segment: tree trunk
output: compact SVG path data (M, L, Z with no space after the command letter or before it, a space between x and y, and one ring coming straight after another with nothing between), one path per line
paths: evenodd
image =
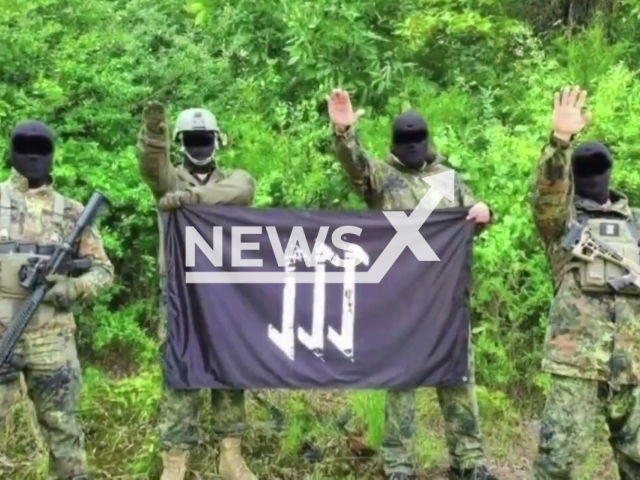
M595 16L599 13L605 18L610 17L614 12L615 0L568 0L567 17L565 21L566 26L572 29L588 26Z
M614 15L617 0L531 0L524 5L524 14L537 33L548 33L553 31L562 30L573 33L580 29L590 26L598 13L607 21Z

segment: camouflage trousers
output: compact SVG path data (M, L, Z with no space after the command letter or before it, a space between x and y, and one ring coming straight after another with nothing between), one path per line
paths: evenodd
M484 464L484 456L475 388L475 376L472 345L469 344L469 373L470 377L465 385L460 387L436 388L440 410L445 421L445 435L452 466L461 469L470 469ZM382 447L385 475L396 473L415 474L414 456L415 452L415 411L416 407L415 390L392 390L387 393L385 412L385 436Z
M621 480L631 480L640 479L640 386L625 386L618 390L614 390L605 382L554 375L551 391L547 399L541 422L538 455L534 465L532 479L537 480L577 480L578 470L583 464L592 442L594 425L598 414L603 413L611 433L609 439L618 467Z
M72 334L52 333L45 335L24 334L17 344L11 364L5 364L0 372L0 432L5 433L5 420L20 387L19 383L21 372L25 378L29 397L34 405L41 432L49 446L49 469L53 477L62 480L70 480L77 476L88 474L87 463L84 447L84 437L76 413L80 398L82 385L81 369L77 355L75 340Z
M199 390L174 390L165 385L163 395L161 410L160 433L161 446L163 450L173 448L186 450L195 446L199 443L199 419L200 401ZM241 436L245 429L246 423L245 398L243 390L211 390L211 398L214 414L214 433L218 438L235 437Z
M167 450L173 448L186 450L198 445L199 437L200 390L177 390L170 387L164 382L160 416L160 442L162 450ZM246 427L245 395L243 390L210 390L210 398L214 415L214 435L219 438L238 437L242 435ZM159 336L161 344L161 351L163 351L167 336L166 316L160 326ZM160 302L161 312L166 312L166 302L165 279L161 279L161 291Z

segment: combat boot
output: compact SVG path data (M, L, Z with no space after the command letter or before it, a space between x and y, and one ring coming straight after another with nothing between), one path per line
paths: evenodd
M415 476L404 473L393 473L391 474L386 476L386 480L415 480Z
M491 474L485 466L462 470L457 468L451 467L449 477L450 480L498 480L498 478Z
M171 449L163 453L163 472L160 480L184 480L186 474L187 452L182 450L175 449Z
M219 475L225 480L257 480L257 477L252 473L242 457L241 446L241 438L227 438L222 440L220 446Z

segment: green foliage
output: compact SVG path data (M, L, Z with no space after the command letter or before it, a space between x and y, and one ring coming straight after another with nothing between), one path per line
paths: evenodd
M96 187L107 193L114 206L101 224L105 243L118 272L117 283L105 298L88 308L80 318L82 349L108 362L114 352L132 351L127 361L154 362L156 351L153 339L157 325L155 258L157 246L156 221L152 197L137 173L135 143L143 102L152 98L165 102L173 119L180 109L202 104L214 109L231 141L220 157L222 164L246 168L260 181L255 203L260 207L363 208L362 201L353 194L333 157L324 98L335 85L349 88L357 105L367 109L358 129L368 150L379 157L386 153L390 123L395 115L410 106L423 112L429 120L435 143L470 184L478 197L491 203L499 222L478 240L476 251L476 288L473 298L479 378L491 388L535 388L524 374L536 372L550 289L547 269L527 206L531 174L539 151L548 134L551 94L566 83L589 87L595 125L585 135L606 140L617 156L616 182L634 198L640 179L631 162L637 156L638 130L632 116L640 104L640 87L629 55L633 47L628 41L610 42L599 25L575 38L558 37L546 45L534 36L525 22L509 17L510 3L497 1L413 0L393 8L383 1L342 3L333 0L268 3L189 0L186 5L176 0L91 1L67 0L60 9L58 3L43 1L15 4L2 15L0 35L12 39L0 53L0 115L8 133L11 125L24 118L39 118L53 125L59 137L56 166L57 185L67 195L85 200ZM621 22L627 29L637 7L627 2Z
M101 231L117 272L117 283L102 299L86 307L79 317L81 353L119 376L141 366L138 376L113 385L94 370L86 373L90 386L83 406L108 422L106 409L124 424L147 426L159 394L156 372L157 284L156 268L157 228L153 201L137 170L135 144L143 104L151 98L164 102L172 119L181 109L202 105L214 110L231 144L220 153L220 164L248 169L259 181L256 206L321 209L364 208L362 201L352 193L333 156L325 99L333 87L347 87L356 106L367 110L357 127L368 151L381 158L387 151L392 117L411 106L426 114L436 145L471 186L477 198L491 204L499 221L476 241L475 284L472 302L477 373L483 405L509 419L517 403L538 407L548 379L539 373L540 353L551 290L548 268L532 223L528 202L532 174L541 148L549 135L552 92L566 84L587 86L595 122L583 136L609 143L616 158L614 182L640 205L640 174L635 164L640 153L640 129L636 114L640 109L639 61L640 8L637 1L621 1L617 15L607 19L608 28L599 23L575 35L536 36L517 2L506 0L409 0L398 4L379 0L340 2L333 0L273 2L206 0L36 0L28 2L4 2L0 20L0 38L7 39L0 49L0 150L6 150L6 139L15 122L33 117L50 123L57 133L56 183L64 194L86 202L94 188L106 193L114 205L101 223ZM382 436L381 396L365 393L352 399L369 443L379 446ZM142 472L154 454L154 434L150 430L126 473ZM291 428L284 442L284 453L293 451L309 430ZM289 407L303 426L310 421L293 396Z

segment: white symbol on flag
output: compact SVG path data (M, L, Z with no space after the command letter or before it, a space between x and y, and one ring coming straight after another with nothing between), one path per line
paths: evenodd
M323 243L318 243L314 249L315 261L313 301L312 325L310 333L299 326L297 330L297 339L320 359L324 358L326 315L325 317L326 265L327 261L335 266L344 268L341 325L339 332L329 325L326 337L344 356L353 361L354 349L355 307L356 303L355 290L355 266L360 263L369 264L369 258L365 251L357 245L348 245L344 260L340 259L330 247ZM268 337L292 362L295 357L295 309L297 286L295 271L297 261L305 260L307 264L311 263L302 249L296 248L291 256L287 257L286 276L283 295L282 325L280 330L269 324Z

